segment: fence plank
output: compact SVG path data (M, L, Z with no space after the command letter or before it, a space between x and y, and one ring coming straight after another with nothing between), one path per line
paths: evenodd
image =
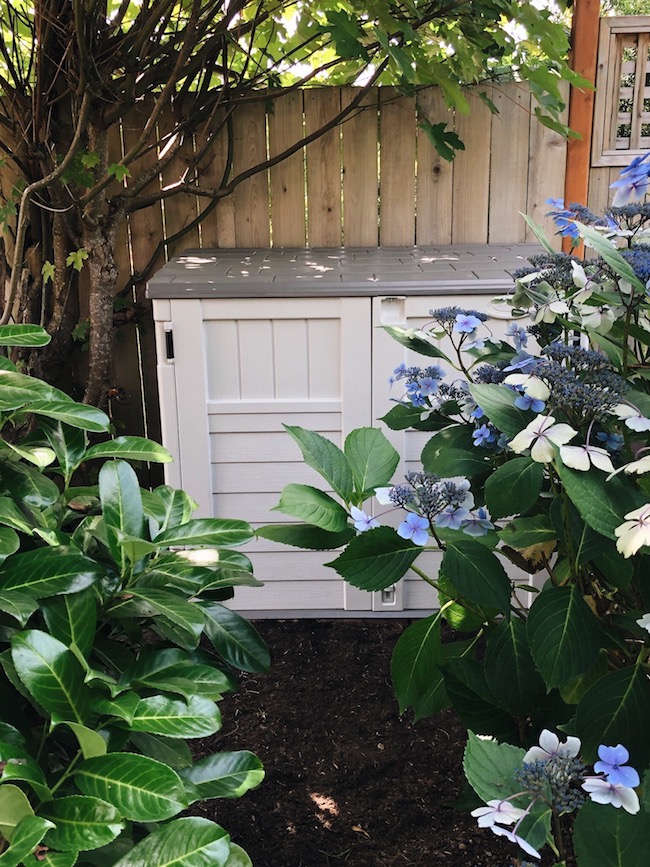
M488 220L491 112L478 96L478 89L467 89L465 92L471 104L471 115L457 115L456 131L465 145L465 150L458 153L455 159L453 183L452 243L486 243L488 239ZM491 97L491 86L479 88Z
M445 160L436 150L432 142L422 129L417 128L417 198L416 221L416 243L423 245L451 244L452 213L452 193L454 162ZM443 122L453 130L454 122L453 112L446 106L441 88L435 87L417 94L418 116L434 124Z
M308 145L306 149L308 224L308 242L311 247L336 246L341 245L341 173L340 130L335 128ZM340 109L340 92L336 89L323 88L315 90L309 90L304 92L305 129L307 134L314 132L338 113Z
M198 201L195 195L180 194L163 202L162 206L164 218L166 238L171 238L178 233L182 233L181 237L166 245L167 256L170 258L189 248L199 247L199 232L197 226L188 228L198 215ZM193 173L194 150L191 137L185 136L173 162L162 173L163 188L185 179L188 172ZM169 112L161 116L159 125L161 134L165 135L172 132L175 126L175 119Z
M219 110L209 124L196 135L196 149L199 156L197 171L199 185L218 190L230 177L232 173L231 167L227 172L228 148L228 126L225 110ZM201 246L205 248L227 247L231 248L236 246L235 227L235 202L234 193L227 197L219 200L215 207L203 221L200 226ZM208 201L200 200L200 207L204 209Z
M619 178L620 168L616 167L600 167L590 169L589 182L589 189L588 206L595 214L602 214L607 207L610 206L615 191L610 189L610 184Z
M378 96L375 88L360 103L364 109L346 121L342 127L343 155L343 228L344 244L348 246L378 246L378 241L378 114ZM358 92L360 88L346 87L341 89L341 107L348 106Z
M545 216L549 209L546 199L551 198L563 199L564 193L566 151L566 139L544 126L531 114L528 196L526 213L545 229L547 236L557 250L561 249L561 238L554 236L555 228L551 219ZM526 234L526 242L535 242L535 236L528 228ZM568 105L568 89L563 87L563 94ZM566 123L568 115L568 108L561 120Z
M268 187L268 172L264 170L255 174L237 186L234 192L235 218L235 239L237 247L270 247L270 235ZM263 102L244 104L236 110L233 121L234 127L234 137L233 172L235 176L242 172L263 162L266 158L266 139L265 106Z
M302 149L270 169L271 218L273 246L304 247L306 240L306 228L304 198L304 155ZM303 116L302 93L297 91L273 100L268 117L269 152L271 157L276 156L303 138Z
M488 239L490 243L525 242L526 224L520 214L526 210L529 161L530 91L519 83L513 82L493 86L492 100L500 113L492 117L489 214Z
M380 95L380 244L386 246L412 244L415 236L415 134L416 128L415 99L411 97L395 97L394 88L382 88Z

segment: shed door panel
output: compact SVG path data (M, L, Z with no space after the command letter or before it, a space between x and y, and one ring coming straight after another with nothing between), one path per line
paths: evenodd
M303 299L253 299L201 301L206 395L204 405L208 425L211 504L214 516L246 519L255 526L268 523L288 523L293 519L271 509L278 501L283 487L291 482L321 486L320 476L304 464L300 450L283 428L283 424L300 426L317 431L342 447L345 436L354 428L368 424L371 417L370 372L370 298L311 298ZM307 552L260 540L245 548L254 563L256 576L266 584L263 588L237 588L234 605L241 610L370 609L371 595L348 588L334 571L321 565L337 555L330 552Z

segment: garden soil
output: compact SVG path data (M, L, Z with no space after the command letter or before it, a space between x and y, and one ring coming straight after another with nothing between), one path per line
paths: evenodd
M256 626L271 648L272 664L269 674L242 677L240 691L222 700L223 728L219 734L198 744L197 756L220 750L252 749L264 763L267 776L259 788L236 800L214 800L195 805L191 812L209 817L225 827L235 841L247 850L255 867L427 867L508 867L516 863L516 846L478 828L468 812L473 806L468 800L463 811L453 807L463 793L462 755L466 734L451 710L413 724L408 714L400 716L390 681L390 659L393 646L408 623L394 620L312 620L257 621Z

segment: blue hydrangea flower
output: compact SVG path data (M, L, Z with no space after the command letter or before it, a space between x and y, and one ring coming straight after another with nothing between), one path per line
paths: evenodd
M613 747L602 745L598 747L599 761L594 764L594 772L605 774L608 782L614 785L621 785L625 787L634 788L640 784L640 778L637 770L625 764L629 759L629 752L622 744Z
M354 522L354 527L360 532L366 532L366 531L380 526L378 521L374 517L370 516L361 509L351 505L350 514Z
M616 452L620 451L624 443L624 438L620 435L615 433L601 432L597 432L596 437L609 452Z
M524 328L512 322L505 333L507 337L512 337L515 345L515 348L518 352L527 345L528 340L528 336Z
M441 511L435 519L435 526L441 528L445 528L453 530L458 530L462 529L463 522L469 518L469 511L465 508L457 508L450 505Z
M428 540L429 536L428 532L429 524L427 519L410 512L407 516L404 522L401 523L397 530L397 534L404 539L410 539L415 545L424 546Z
M434 394L438 391L439 385L439 381L430 376L424 376L419 379L417 383L420 393L425 396Z
M521 350L512 358L509 365L503 368L504 373L505 372L520 370L525 373L530 373L538 363L538 359L524 351Z
M481 324L481 320L474 316L468 313L459 313L455 318L455 323L453 327L453 331L460 333L470 334L478 328Z
M536 413L541 413L545 408L545 402L539 399L534 398L525 393L520 395L514 400L514 405L521 410L525 411L530 410Z
M485 424L483 424L472 433L473 445L480 447L489 447L497 440L497 434L492 428Z
M486 536L489 530L494 529L494 525L490 520L489 512L483 507L479 507L476 511L470 512L468 518L463 522L462 531L468 535L475 537Z

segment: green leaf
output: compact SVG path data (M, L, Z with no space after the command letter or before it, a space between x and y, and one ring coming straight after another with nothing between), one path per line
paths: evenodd
M111 803L124 818L140 822L158 822L172 817L187 807L189 803L181 779L175 771L160 762L148 757L130 753L113 753L96 757L83 762L75 771L74 776L76 784L83 794Z
M95 407L75 402L68 399L64 401L45 400L31 401L29 405L29 411L35 414L60 421L73 427L92 432L108 432L110 428L110 420L104 412Z
M232 519L218 519L202 518L188 521L179 526L174 526L158 534L154 540L157 546L164 547L190 545L235 547L244 544L253 538L254 533L248 522Z
M465 775L469 783L482 800L487 801L497 799L501 800L517 793L520 789L513 777L514 771L522 767L525 750L506 743L498 743L491 739L478 737L470 730L464 754L463 765Z
M118 537L118 531L126 535L141 538L144 527L144 514L138 479L133 469L127 462L119 460L105 463L99 473L99 492L107 533L108 543L112 555L123 573L127 567L128 559Z
M520 214L524 219L530 228L540 244L544 247L547 252L555 255L556 252L546 237L543 228L538 224L529 216L520 212Z
M136 436L121 436L116 438L93 446L88 449L85 455L86 460L98 458L121 458L127 461L143 461L159 463L166 463L172 460L171 454L162 446L155 442L145 438Z
M522 549L530 547L557 539L557 532L549 523L547 518L543 514L528 518L515 518L503 527L498 534L504 544L516 549Z
M139 695L132 691L125 692L115 697L109 698L105 698L95 690L91 696L91 708L94 713L111 718L116 717L114 718L125 721L130 726L141 699Z
M482 408L489 419L500 431L511 437L523 430L531 420L530 415L516 407L514 403L518 396L516 391L494 384L470 384L469 390L476 403Z
M610 267L615 273L627 281L639 292L643 294L645 290L645 285L637 276L632 267L616 248L613 242L594 229L579 222L575 221L581 235L596 252Z
M231 843L230 848L230 855L224 867L253 867L253 863L247 853L239 846L237 844Z
M289 484L283 489L279 504L273 509L290 515L329 532L341 532L347 527L348 515L345 509L329 495L313 487L300 484Z
M158 525L161 532L169 527L176 527L189 521L197 505L185 492L163 485L152 491L142 491L143 504L146 516L154 519Z
M146 608L142 612L147 616L163 615L187 634L188 644L193 647L197 645L204 626L204 619L200 609L196 605L189 602L181 595L177 593L152 587L142 588L138 585L134 585L130 591L136 599L146 604ZM142 610L142 606L138 606L138 611Z
M35 526L34 519L29 520L13 499L6 496L0 496L0 524L6 525L26 534L31 535Z
M574 846L580 867L647 867L647 844L650 837L650 817L644 811L634 816L621 809L617 809L588 801L579 811L576 817L574 828Z
M62 643L48 634L37 630L29 630L12 636L11 657L17 673L23 683L37 702L51 713L53 721L73 721L84 724L88 709L88 697L83 680L83 669L74 654Z
M510 581L501 563L494 554L483 545L471 539L449 543L444 554L441 568L443 573L460 595L472 602L494 608L501 612L507 611L510 603L511 587Z
M30 596L24 593L17 591L0 591L0 610L8 614L18 621L22 628L25 626L32 613L39 607L37 602Z
M640 491L627 479L617 476L606 482L604 476L596 473L575 471L564 466L558 458L556 468L563 486L585 523L607 538L615 539L615 529L622 524L626 513L644 505L646 499Z
M88 259L88 253L85 249L81 248L75 251L71 251L66 258L66 266L70 267L71 265L77 272L82 270L84 261Z
M252 624L235 612L217 603L199 602L205 618L205 632L219 655L235 668L249 672L267 672L271 663L267 646Z
M427 119L425 118L419 121L418 125L424 132L431 141L439 155L444 159L450 162L454 160L456 150L464 150L465 146L456 133L451 130L446 130L447 124L443 121L434 125Z
M410 540L401 539L393 529L386 527L378 527L363 533L352 539L345 550L334 560L324 565L330 566L353 586L366 590L378 591L388 587L404 576L412 564L422 552L422 548L414 545Z
M517 717L527 717L544 697L546 693L545 684L535 668L526 637L526 626L523 620L514 617L509 620L502 620L488 635L485 659L485 674L487 685L498 704Z
M375 428L361 428L352 431L346 438L344 448L345 455L351 468L354 479L355 488L358 493L374 491L376 487L388 485L397 467L400 458L397 452L381 431Z
M437 344L431 336L426 332L413 329L407 329L397 326L382 326L384 330L399 343L416 353L424 356L431 357L442 358L453 367L452 363L448 357L438 348Z
M141 841L121 859L112 867L175 867L225 867L229 857L230 847L228 833L218 825L206 819L197 817L186 817L171 822L158 829Z
M41 605L45 621L49 631L53 636L68 646L74 644L84 657L88 657L92 648L94 640L97 620L96 598L93 589L88 589L44 600Z
M527 633L531 652L536 666L549 688L564 685L590 670L597 660L600 647L600 635L598 622L577 589L573 587L549 587L535 597L527 621Z
M10 842L19 823L27 817L33 817L34 813L28 799L21 789L16 786L4 783L0 788L0 835Z
M23 861L24 867L73 867L77 863L79 852L57 852L49 850L40 853L37 859L34 854L27 857Z
M433 432L441 430L453 423L451 419L446 416L436 412L427 413L422 408L414 407L410 405L396 404L389 412L380 419L392 430L405 430L411 428L422 431L428 431Z
M523 514L536 503L542 486L544 474L543 465L526 457L510 459L495 471L486 481L485 486L486 503L492 517L496 519L505 517L515 514Z
M490 470L490 463L486 461L477 448L474 453L455 448L450 448L435 435L424 447L421 456L423 467L426 472L433 473L443 478L462 476L469 478L486 473Z
M266 525L255 530L256 536L296 547L317 550L331 550L341 547L349 542L356 535L356 531L350 527L338 533L334 533L306 524L278 524L276 525Z
M1 778L3 783L14 781L26 782L32 789L40 801L50 800L51 794L44 773L39 764L27 754L24 756L7 759L1 774Z
M32 854L34 850L41 842L47 831L54 827L51 822L43 818L31 815L22 819L14 829L10 846L0 856L0 867L18 867L26 857Z
M26 324L15 324L13 325L4 325L0 326L0 346L10 346L39 347L44 346L50 343L51 337L42 326Z
M391 662L391 676L400 712L411 706L417 711L423 697L428 693L432 680L435 676L437 663L441 653L440 630L441 613L439 612L407 627L400 637L394 649Z
M107 751L107 744L103 737L97 732L83 725L72 722L62 723L68 726L76 736L84 758L89 759L105 755Z
M131 173L129 168L125 165L119 163L115 163L108 166L107 173L115 177L118 182L122 182L127 178L131 177Z
M68 483L74 471L84 458L86 450L87 438L85 432L77 428L67 426L60 421L43 417L39 423L55 453L60 469Z
M576 734L581 738L584 758L589 762L595 760L597 748L600 744L624 744L630 753L630 762L634 767L645 768L650 762L650 742L647 736L647 722L650 717L650 682L641 666L631 666L610 673L598 680L581 699L576 712Z
M59 489L53 481L41 473L37 468L24 464L11 463L7 461L0 461L0 478L4 487L18 503L22 501L28 505L41 509L56 503L60 495Z
M483 663L470 658L448 660L443 668L445 687L451 703L465 727L480 734L493 736L501 740L510 741L519 739L518 728L513 717L497 705L486 684Z
M56 827L47 832L45 843L52 848L67 852L93 850L107 844L117 837L123 827L123 823L117 810L110 804L95 798L78 795L70 795L43 804L39 809L40 814L54 823Z
M291 426L284 424L283 426L300 447L305 463L317 471L328 483L335 492L344 500L349 500L354 489L354 481L351 468L345 455L335 444L325 437L317 433L298 426Z
M261 783L264 777L262 762L252 753L247 751L217 753L206 757L194 763L191 768L181 771L181 777L191 782L196 789L201 799L226 798L238 798Z
M192 755L188 744L182 739L173 739L142 732L132 732L129 737L130 742L143 754L163 763L177 770L191 766L192 762Z
M5 593L10 590L17 590L35 599L61 594L76 593L88 587L105 574L101 564L79 553L61 551L60 547L47 547L13 555L0 566L0 585Z
M125 671L122 680L132 685L141 685L153 689L178 693L189 699L196 694L216 701L225 693L231 691L234 687L232 679L215 667L198 662L188 657L185 651L175 648L168 648L147 653L143 651L135 665Z
M218 707L209 699L194 697L187 701L172 699L161 695L140 699L129 727L134 731L141 731L176 738L187 738L206 737L218 731L221 727L221 717Z

